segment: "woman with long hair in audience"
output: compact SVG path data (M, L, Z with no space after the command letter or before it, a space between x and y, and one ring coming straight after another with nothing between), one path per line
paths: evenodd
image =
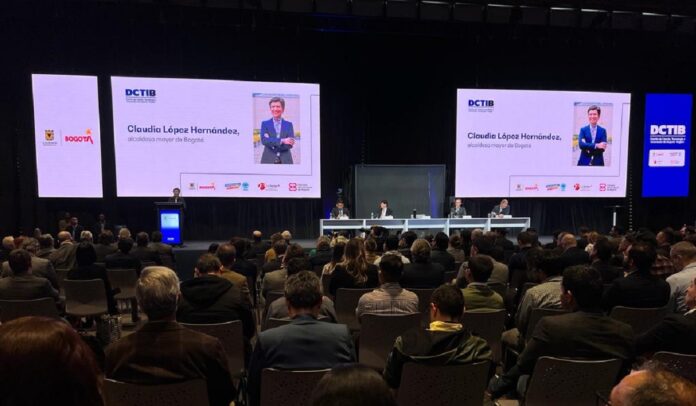
M377 253L378 251L378 245L375 239L369 236L364 242L365 252L365 257L367 262L374 265L375 261L381 256Z
M324 266L322 270L322 275L331 275L333 272L337 264L338 264L342 261L346 245L344 242L337 242L333 247L332 257L330 261L326 264Z
M340 288L371 288L379 286L378 277L378 270L377 266L368 263L365 257L364 241L360 238L351 238L346 245L342 263L337 264L333 272L329 288L331 295L335 297L336 291Z
M41 317L24 317L0 325L0 405L56 405L89 406L103 405L101 394L102 376L92 351L79 335L65 321Z

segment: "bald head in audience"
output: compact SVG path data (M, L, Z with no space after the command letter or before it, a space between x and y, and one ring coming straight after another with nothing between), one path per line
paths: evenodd
M561 238L560 241L560 245L564 251L568 249L569 248L577 246L577 241L574 235L569 233L565 233Z
M657 369L648 369L635 372L625 377L611 392L610 401L613 406L677 406L696 405L696 385L683 378L669 372Z
M71 242L72 240L71 234L69 232L65 231L62 231L57 234L57 238L60 244L62 244L66 242Z
M670 254L670 258L674 266L676 272L678 272L688 265L696 261L696 247L691 242L683 241L675 244L671 247Z

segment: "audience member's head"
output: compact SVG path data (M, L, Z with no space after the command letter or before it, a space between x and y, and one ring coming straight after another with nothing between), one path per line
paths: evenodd
M343 365L335 367L321 379L316 386L312 395L311 406L350 406L354 405L375 406L396 406L396 402L392 392L385 382L381 375L369 367L354 364L352 365Z
M656 236L656 241L659 246L666 245L671 245L676 242L676 232L670 226L659 231Z
M78 221L79 222L77 217L71 217L70 220L70 225L74 227L78 225Z
M244 259L246 254L251 250L251 244L249 240L244 238L233 238L232 243L236 250L236 258L239 260Z
M21 248L27 251L32 255L33 255L38 251L39 247L38 241L34 238L30 237L25 237L18 248Z
M435 249L436 248L440 250L445 250L448 248L449 244L449 237L443 232L439 232L435 235L434 240Z
M431 297L430 310L430 321L441 321L458 323L464 311L464 298L461 289L451 284L443 284L434 291Z
M131 250L134 244L133 240L129 238L123 238L125 239L120 239L118 242L118 250L124 254L128 254Z
M524 231L520 233L519 233L517 237L518 245L520 248L525 247L529 247L533 245L534 241L534 236L530 233L528 231Z
M562 290L561 301L565 308L571 310L595 310L600 308L602 299L603 285L601 275L597 270L589 266L583 265L567 267L563 272L563 277L561 285Z
M216 253L216 255L220 262L223 267L230 269L234 264L236 260L236 250L235 246L229 243L225 243L218 246Z
M301 257L296 257L289 260L286 265L286 271L288 276L296 274L302 271L306 271L310 270L310 264L305 258Z
M11 250L15 248L14 241L14 237L12 236L5 236L2 241L2 245L3 249L7 250Z
M275 245L273 244L278 241L283 240L283 235L282 237L281 233L273 233L270 237L270 238L271 245Z
M15 249L10 252L8 259L9 266L15 276L23 275L29 273L31 266L31 254L27 251L23 249Z
M687 288L684 300L686 308L690 310L696 308L696 279L693 279L690 284Z
M104 230L104 231L100 233L98 243L102 245L109 245L113 243L114 241L114 236L112 231L108 230ZM161 232L160 235L161 237Z
M210 244L207 250L207 252L211 254L215 254L216 253L218 248L220 245L219 243L215 242L214 242Z
M85 230L80 233L80 242L87 242L92 243L93 241L93 236L92 232L88 230Z
M403 263L400 257L396 255L390 254L385 254L381 259L379 265L379 273L380 283L399 283L401 279L403 270Z
M96 262L97 258L97 254L93 244L85 241L79 244L76 249L76 261L79 267L86 267L92 265Z
M577 245L577 241L575 235L574 235L570 233L565 233L560 239L560 246L564 251L570 248L578 246Z
M276 255L276 257L280 257L280 256L284 255L287 249L287 243L282 238L279 240L277 240L273 243L272 248Z
M686 266L696 261L696 247L690 242L682 241L675 244L671 247L670 254L670 258L674 266L676 272L680 271Z
M2 405L63 405L86 406L102 405L101 390L101 374L92 351L75 330L67 323L61 320L41 317L23 317L0 325L0 376Z
M629 266L638 272L645 275L649 274L657 256L654 246L648 243L639 242L632 245L628 253Z
M609 261L613 255L614 247L612 243L608 238L604 237L598 237L596 241L593 246L592 257L604 262Z
M495 246L494 242L494 238L487 236L482 235L472 241L472 244L470 254L472 257L480 254L484 255L493 256Z
M291 243L287 248L283 259L283 263L288 264L286 263L294 258L298 258L305 259L305 254L304 250L300 244L296 243Z
M148 321L169 320L174 320L176 312L178 300L180 295L179 280L176 274L170 268L159 266L151 266L143 269L136 285L136 297L139 304L144 313L148 316Z
M153 243L158 243L162 242L163 235L162 235L161 231L156 230L151 233L151 239Z
M384 246L384 251L393 251L398 249L399 243L399 238L395 235L390 235L385 239Z
M483 230L478 228L473 230L472 229L470 236L471 241L473 242L477 240L483 236Z
M41 249L50 249L54 247L54 240L51 234L43 234L38 240L40 248Z
M317 318L322 301L321 282L314 272L306 271L301 271L299 273L289 276L285 285L285 296L288 307L288 313L291 318L303 314L310 314Z
M611 406L677 406L696 405L696 384L684 378L662 369L655 367L648 368L634 372L622 379L620 383L613 388L610 396Z
M220 273L222 266L220 259L216 255L209 253L205 253L199 257L196 264L194 273L195 277L198 277L211 274L212 275Z
M262 232L258 230L254 230L256 231L253 231L252 236L253 241L257 243L261 242L262 238Z
M62 231L57 234L57 237L59 244L67 243L72 241L72 237L70 233L66 231Z
M492 273L494 265L492 258L486 255L477 255L470 258L468 262L468 268L465 276L468 282L486 283L490 277Z
M456 250L462 249L462 239L460 235L456 234L452 236L451 236L449 240L449 245L454 249L458 249Z
M424 239L418 239L413 242L410 249L412 257L414 262L425 262L429 261L431 252L431 248L429 243Z
M542 250L539 255L537 259L537 270L542 274L542 280L548 278L559 275L563 272L564 268L564 263L560 256L555 252L548 250Z
M373 238L371 237L366 239L364 243L366 253L374 254L377 252L378 248L377 241Z
M343 259L344 254L346 245L346 243L342 242L338 242L340 243L335 244L333 248L331 263L336 264L342 261Z
M139 232L136 236L136 243L138 247L147 247L149 243L149 237L147 233L145 232Z
M124 227L120 229L118 233L118 239L130 239L131 237L131 233L129 229L125 227Z
M317 240L316 245L316 249L319 250L326 250L330 249L330 244L331 240L328 236L322 235Z
M405 248L409 248L413 246L412 245L417 239L418 238L416 233L412 231L407 231L401 234L401 238L404 242L405 246Z
M292 235L290 231L288 230L286 230L281 233L282 238L289 244L292 239Z

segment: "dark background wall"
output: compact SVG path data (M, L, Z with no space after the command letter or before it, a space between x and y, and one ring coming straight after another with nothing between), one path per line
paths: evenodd
M491 88L617 91L633 93L629 178L631 194L627 199L514 199L515 214L530 216L542 233L585 225L607 231L611 217L607 205L625 205L619 220L624 225L659 227L694 222L694 199L641 199L640 190L644 93L649 91L692 92L696 81L695 36L675 31L622 30L599 27L582 28L446 21L442 22L203 7L196 1L194 7L162 3L70 1L55 2L9 1L0 4L0 41L3 57L0 66L0 225L0 234L30 233L34 226L54 232L59 214L67 209L88 225L101 210L116 224L126 224L135 230L155 228L153 199L115 198L115 175L109 75L118 75L307 82L320 83L322 96L322 199L189 199L188 239L226 238L258 228L267 233L290 228L300 237L314 237L318 231L318 221L333 204L337 188L350 186L351 164L445 164L447 169L446 196L453 194L456 88L474 87ZM99 76L100 94L104 199L37 199L36 191L30 73L90 74ZM472 215L483 214L495 203L494 199L470 199L465 204ZM476 176L494 173L496 162L492 162ZM539 106L539 119L544 120L544 106Z

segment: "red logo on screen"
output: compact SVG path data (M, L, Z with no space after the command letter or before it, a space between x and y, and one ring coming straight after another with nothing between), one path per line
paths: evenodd
M289 183L288 185L289 191L296 192L297 190L297 183Z
M266 184L262 182L260 184L259 182L257 186L259 190L265 190L266 188Z
M89 142L90 144L94 144L92 136L92 132L91 129L87 129L84 135L67 135L63 138L65 142L76 143L84 143Z
M582 186L578 183L575 183L577 184L573 184L575 185L573 186L576 191L579 191L581 187Z
M602 192L606 192L607 190L607 185L604 183L600 183L599 186L599 191Z

